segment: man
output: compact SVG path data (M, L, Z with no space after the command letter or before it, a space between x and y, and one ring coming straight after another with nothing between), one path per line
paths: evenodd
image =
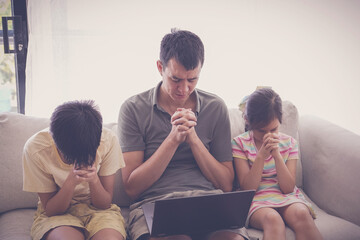
M119 115L119 137L123 152L126 165L121 171L126 192L135 202L130 208L128 231L131 239L150 239L141 207L144 203L154 200L173 197L201 195L226 191L231 191L234 177L231 148L230 126L227 108L223 101L215 95L196 89L197 84L204 61L204 45L198 36L188 31L173 30L170 34L165 35L161 43L160 58L157 62L157 68L162 77L162 81L154 88L130 98L122 105ZM200 237L206 239L244 239L237 233L225 230ZM172 236L164 239L195 239L195 236Z

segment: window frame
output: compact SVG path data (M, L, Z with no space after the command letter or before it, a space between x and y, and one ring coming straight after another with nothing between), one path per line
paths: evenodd
M15 54L15 66L16 72L17 90L18 108L18 112L25 114L25 105L26 83L26 77L25 73L26 67L27 47L28 43L28 28L27 9L26 0L12 0L12 6L13 16L21 16L22 22L22 34L23 50L19 53Z
M13 21L13 30L3 31L7 29L5 29L0 31L1 40L4 45L4 49L0 49L6 54L14 54L15 74L16 84L17 106L17 112L20 113L25 114L25 105L26 83L26 77L25 73L26 67L26 62L28 42L28 30L27 9L26 0L11 0L11 10L12 8L11 16L4 16L3 18L9 19ZM7 49L5 43L9 43L9 36L13 37L14 41L15 42L11 41L15 49Z

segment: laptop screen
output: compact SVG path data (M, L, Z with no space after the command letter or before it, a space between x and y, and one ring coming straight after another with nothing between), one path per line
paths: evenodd
M159 236L186 234L206 233L222 229L240 228L244 226L247 216L255 191L252 190L248 191L239 191L220 194L215 194L203 196L187 197L171 199L158 200L153 203L143 205L144 214L147 220L148 226L151 236ZM148 223L152 220L152 225Z

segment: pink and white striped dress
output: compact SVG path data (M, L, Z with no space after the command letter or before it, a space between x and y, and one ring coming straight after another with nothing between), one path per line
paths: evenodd
M257 210L264 207L277 208L287 206L293 203L299 202L305 204L309 209L315 219L315 215L310 203L306 201L304 196L299 189L295 185L294 192L287 194L283 194L280 189L278 182L274 159L271 155L264 161L264 167L260 184L256 192L251 206L249 211L248 218ZM252 131L248 131L236 137L232 141L232 152L234 157L248 161L250 169L254 162L258 151L255 144ZM285 162L289 160L295 160L299 159L298 145L295 139L282 133L279 133L280 141L279 146L280 152Z

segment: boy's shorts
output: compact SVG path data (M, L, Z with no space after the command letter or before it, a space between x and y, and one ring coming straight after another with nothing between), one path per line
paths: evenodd
M103 229L108 228L114 229L121 233L125 240L126 238L126 234L124 222L124 219L121 214L120 209L116 204L112 204L110 208L104 210L102 209L98 209L90 205L83 203L74 204L69 208L65 214L49 217L45 215L45 212L42 206L39 202L38 207L34 217L34 221L31 230L31 235L34 240L39 240L50 230L60 226L68 226L77 227L84 230L85 235L86 239L90 239L94 234Z
M149 236L149 233L145 218L141 206L146 203L161 199L165 199L181 197L196 196L206 195L213 194L222 193L222 190L190 190L192 191L179 192L175 192L143 200L135 203L130 206L130 210L128 222L128 234L130 238L134 240L141 239L146 236ZM229 231L236 233L240 235L246 239L250 239L245 228L241 228L237 229L223 229Z

